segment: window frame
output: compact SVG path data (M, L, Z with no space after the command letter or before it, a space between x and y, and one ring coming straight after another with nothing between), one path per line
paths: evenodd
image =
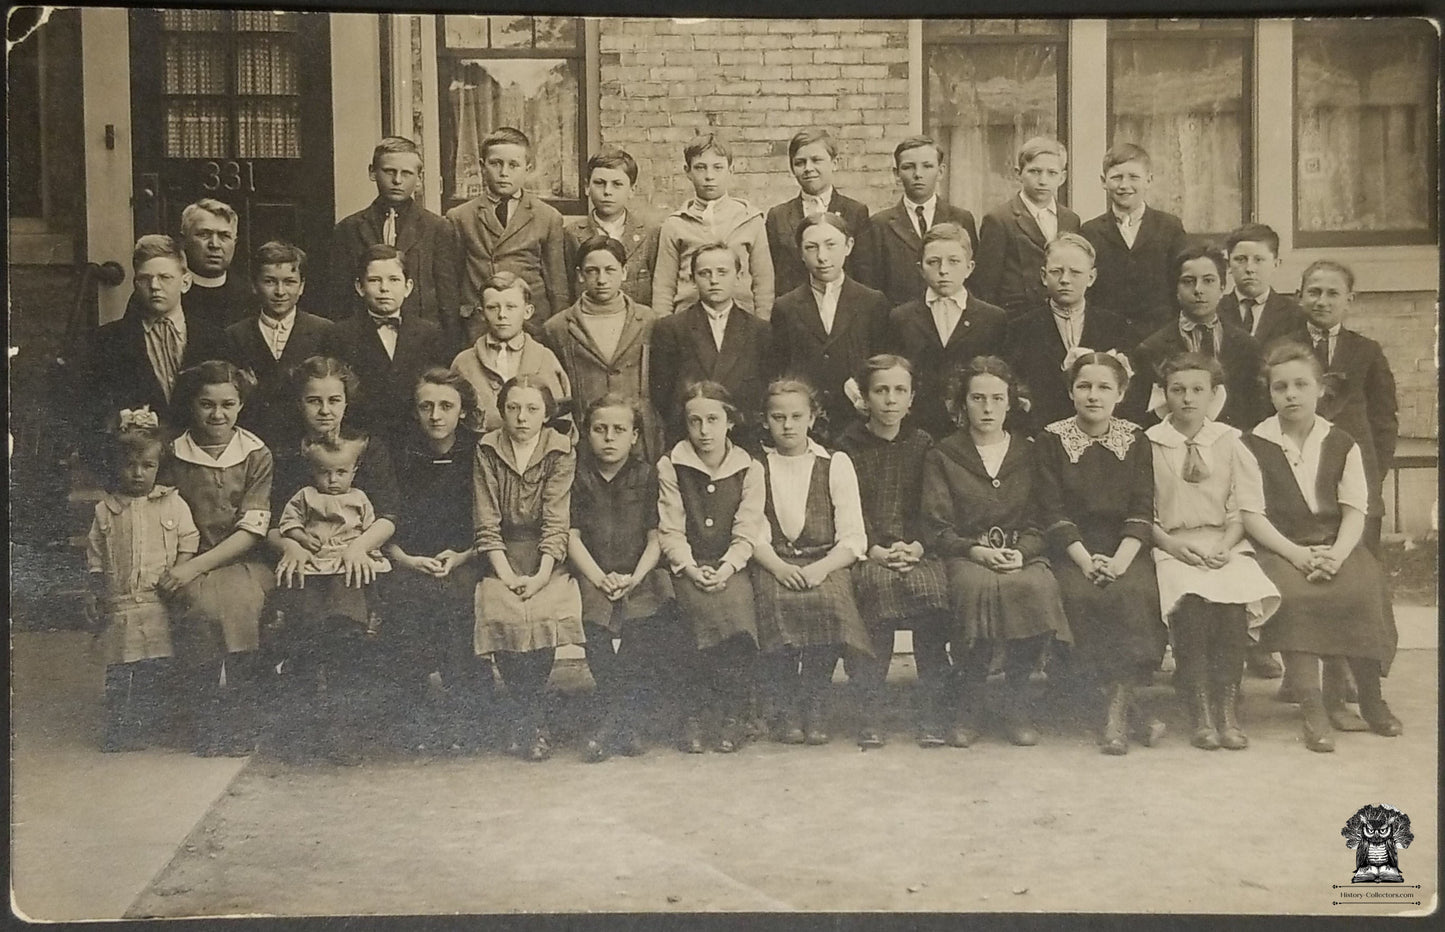
M1356 27L1382 34L1394 33L1401 36L1421 37L1409 28L1419 20L1404 18L1395 20L1299 20L1294 23L1291 41L1290 150L1291 186L1291 221L1294 248L1325 248L1434 245L1439 244L1439 146L1441 141L1440 110L1434 110L1434 135L1426 147L1426 175L1432 188L1427 199L1427 227L1423 230L1343 230L1305 231L1300 226L1300 203L1299 129L1303 115L1299 100L1300 74L1299 42L1301 38L1326 35L1339 36L1344 28ZM1437 89L1440 73L1441 53L1437 35L1433 48L1436 59L1434 75Z
M972 33L966 36L928 37L929 20L979 20L985 17L930 17L922 20L923 26L920 33L918 81L921 87L921 131L938 139L937 135L929 125L930 112L928 65L930 47L944 46L953 47L1055 45L1057 67L1056 86L1056 129L1053 137L1068 145L1069 137L1068 109L1069 101L1069 72L1070 20L1061 18L1033 17L1029 19L1044 20L1057 24L1059 30L1054 33L1031 32L991 33ZM1073 154L1070 150L1069 173L1057 194L1058 204L1071 204L1071 186L1073 182ZM994 205L976 205L981 212L989 211Z
M578 197L574 198L550 197L525 189L565 214L583 214L586 210L585 166L589 157L589 100L594 91L590 62L595 56L596 31L590 27L588 18L582 16L560 17L574 20L576 44L571 50L524 48L497 49L466 46L450 47L446 41L446 15L473 16L503 15L481 12L454 11L434 14L436 33L439 162L441 166L440 194L442 213L469 200L451 195L446 170L448 141L455 145L455 126L447 102L450 82L463 60L493 60L497 61L557 59L573 61L578 79L578 106L576 136L578 141L577 180ZM536 25L533 21L533 42L536 42ZM537 14L525 14L534 19Z
M1116 42L1143 39L1243 39L1247 41L1242 66L1241 103L1243 110L1241 122L1241 193L1240 218L1236 226L1253 221L1257 213L1256 162L1258 157L1255 126L1259 108L1256 96L1255 75L1258 52L1257 21L1244 19L1213 19L1197 17L1171 17L1145 20L1109 20L1107 30L1105 56L1105 101L1104 116L1106 150L1114 145L1115 85L1114 47ZM1197 21L1200 26L1184 29L1159 29L1159 22ZM1189 231L1190 235L1208 238L1221 238L1228 233L1229 229L1214 231ZM1143 29L1139 24L1150 23L1155 28Z

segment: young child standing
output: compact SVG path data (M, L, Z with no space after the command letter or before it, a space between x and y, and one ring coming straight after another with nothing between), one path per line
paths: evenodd
M189 509L175 489L155 484L165 447L156 415L147 408L122 411L115 441L112 489L97 505L87 540L86 560L92 588L87 612L100 628L105 661L102 751L111 752L144 749L147 732L155 728L163 714L165 677L172 652L168 599L160 584L171 568L194 557L200 537Z
M1168 634L1157 611L1159 601L1153 561L1138 554L1151 541L1154 507L1152 450L1137 426L1112 416L1131 376L1123 354L1085 351L1074 353L1067 373L1076 416L1048 424L1037 438L1039 508L1065 610L1083 666L1108 696L1101 751L1113 755L1127 754L1131 715L1141 741L1150 747L1163 736L1163 722L1140 716L1134 706L1133 689L1148 685L1163 656Z
M366 171L376 188L376 197L367 207L338 221L332 236L329 267L331 278L326 299L328 315L338 318L348 317L362 309L350 277L366 248L379 244L396 247L416 286L401 305L406 314L440 324L449 350L463 345L458 315L460 258L456 241L446 220L414 200L423 179L423 163L420 150L412 140L401 136L386 136L377 143Z
M1383 699L1380 682L1394 656L1397 637L1384 575L1368 549L1360 546L1370 494L1359 446L1349 435L1316 414L1322 391L1323 367L1308 347L1285 341L1271 351L1266 366L1270 398L1278 414L1259 423L1245 442L1257 460L1263 480L1263 512L1245 511L1243 521L1250 536L1267 550L1259 555L1259 564L1279 590L1283 601L1260 635L1265 647L1281 651L1294 686L1302 692L1304 743L1310 751L1332 752L1331 718L1342 713L1346 702L1337 681L1328 682L1332 695L1322 696L1319 660L1322 656L1345 659L1358 687L1360 712L1371 730L1391 738L1402 733L1402 725Z
M212 360L183 371L177 378L173 399L174 417L189 428L174 440L158 481L176 488L191 510L201 538L195 558L173 566L159 581L163 593L180 593L185 609L172 623L172 635L186 701L194 720L197 755L248 755L254 748L258 730L259 690L265 667L259 655L261 613L276 580L255 548L270 527L273 468L272 453L257 436L237 426L237 419L255 382L250 375L229 363Z
M1233 288L1219 303L1219 316L1232 323L1237 323L1264 348L1280 337L1293 333L1304 325L1304 316L1298 303L1291 297L1272 289L1272 278L1280 266L1278 234L1267 225L1252 222L1229 232L1224 244Z
M508 751L536 763L550 758L551 747L546 725L544 694L558 646L584 643L579 589L565 567L569 541L570 497L577 463L568 438L546 425L556 412L556 402L545 380L523 374L508 380L498 397L503 427L484 434L477 447L474 475L474 549L488 560L491 571L476 587L474 650L479 655L491 655L519 710Z
M1171 631L1177 667L1176 677L1193 720L1192 745L1205 750L1246 748L1249 743L1236 718L1240 679L1251 628L1260 626L1279 606L1279 592L1260 569L1245 538L1242 513L1261 511L1259 469L1241 442L1238 431L1206 414L1225 378L1218 359L1197 353L1182 353L1165 361L1161 374L1168 411L1166 419L1145 431L1152 448L1155 494L1152 542L1162 613Z
M775 294L779 298L808 283L809 277L804 258L799 249L797 230L804 218L818 213L832 213L842 217L849 234L854 237L865 236L868 227L869 213L865 205L838 192L832 183L838 166L838 149L830 134L825 129L806 129L794 135L788 145L789 168L799 186L799 195L772 208L766 214L765 229L775 276ZM851 275L855 275L859 259L850 255L843 261Z
M1067 152L1062 143L1052 137L1038 136L1026 140L1017 153L1016 173L1020 183L1020 193L984 215L980 228L976 270L968 285L973 293L1017 316L1032 310L1045 301L1046 295L1038 270L1045 265L1045 251L1058 235L1079 232L1081 221L1077 214L1057 202L1057 193L1067 176Z
M590 157L586 169L589 211L586 217L565 221L564 251L565 267L569 271L580 268L579 247L596 236L610 238L622 245L624 276L621 283L621 291L639 306L648 306L652 299L653 275L657 260L659 229L656 224L631 207L639 172L636 160L623 149L607 149ZM580 300L587 283L574 274L570 281L570 303L574 304Z
M666 315L691 307L699 298L691 276L692 256L701 247L723 242L737 258L739 265L732 300L764 321L769 319L775 295L774 274L762 212L744 200L730 195L732 156L726 144L712 133L695 138L684 149L685 174L694 188L694 197L662 222L651 306L657 314Z
M523 132L512 127L502 127L487 134L479 146L484 190L483 194L446 212L466 270L460 286L463 346L481 337L483 292L487 282L500 272L511 272L526 282L534 297L538 328L552 313L570 304L562 215L555 208L523 188L534 167L531 142Z
M571 528L568 553L580 587L588 666L595 681L598 717L585 746L584 760L597 763L615 752L634 757L646 750L641 734L641 701L649 666L647 654L656 651L665 640L665 630L676 627L668 609L673 596L671 579L658 565L661 553L658 535L658 489L655 467L638 456L641 419L638 399L608 392L593 400L584 411L581 427L583 436L571 504Z
M925 548L921 509L923 465L934 440L906 420L913 398L913 366L903 357L884 353L868 359L855 379L867 413L866 421L856 420L845 429L837 445L855 463L868 548L865 559L855 564L852 572L858 607L870 631L873 657L859 660L859 678L864 688L863 724L857 738L860 748L877 748L885 744L881 725L882 691L891 661L896 629L911 628L921 693L918 712L918 741L926 748L945 744L945 706L950 668L946 629L949 610L947 580L941 562Z
M846 453L827 451L808 437L820 409L815 390L803 381L784 378L770 384L763 414L773 447L765 450L762 461L766 490L765 523L754 552L758 624L762 649L781 659L777 666L783 682L767 684L780 693L783 707L779 738L783 743L820 745L829 742L824 695L844 650L871 656L873 648L855 601L848 568L865 554L867 546L856 474Z
M737 751L743 739L739 721L746 705L749 670L758 638L754 589L746 568L762 530L765 497L763 468L728 437L738 418L728 391L717 382L701 381L687 386L681 401L687 434L659 462L659 543L676 579L675 590L680 614L690 627L696 651L679 748L688 753L705 753L702 717L706 713L717 722L715 749L723 754Z
M486 324L486 332L452 360L451 368L470 383L478 399L468 426L480 434L499 429L504 424L500 407L500 392L509 380L525 376L539 380L555 400L567 399L571 393L568 377L554 353L523 328L535 313L531 288L522 276L500 271L486 282L482 292L482 308Z

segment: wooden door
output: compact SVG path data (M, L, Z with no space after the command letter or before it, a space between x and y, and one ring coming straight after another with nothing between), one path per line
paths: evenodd
M327 13L209 10L132 10L130 27L136 234L178 232L182 208L206 196L229 203L240 215L236 268L245 268L252 249L271 238L292 242L319 258L327 246L334 221L329 21Z

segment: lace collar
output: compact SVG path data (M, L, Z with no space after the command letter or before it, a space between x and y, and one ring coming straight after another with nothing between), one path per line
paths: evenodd
M1070 417L1047 425L1044 430L1059 437L1063 448L1071 463L1077 463L1082 455L1091 445L1098 444L1116 456L1120 461L1124 461L1135 440L1136 425L1128 421L1111 417L1106 432L1097 438L1088 434L1078 425L1076 418Z

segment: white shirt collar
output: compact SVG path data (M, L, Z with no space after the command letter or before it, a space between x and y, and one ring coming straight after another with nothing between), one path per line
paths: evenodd
M203 276L196 272L192 271L192 282L193 286L210 289L223 287L227 283L228 272L222 272L220 276L212 278Z
M831 452L826 449L815 440L809 437L805 453L798 456L809 454L822 459L831 459ZM792 458L778 452L775 447L768 445L764 445L764 451L770 455L786 458Z
M1081 301L1078 306L1067 313L1050 298L1048 302L1051 311L1056 317L1072 321L1083 318L1086 310L1086 301Z
M923 202L913 202L905 194L903 197L903 203L912 218L916 213L917 208L923 207L926 215L931 217L935 211L938 198L937 192Z
M725 320L727 316L733 308L735 302L730 300L722 309L715 310L704 303L700 303L705 313L711 321L720 321Z
M955 295L950 298L961 311L966 310L967 299L968 295L966 288L963 288ZM931 287L927 287L925 297L925 303L932 309L934 305L937 301L941 300L945 297L938 294Z
M1121 214L1111 204L1110 211L1116 224L1132 227L1137 227L1141 221L1147 206L1143 201L1139 206L1127 214Z
M627 214L625 210L616 218L612 221L606 221L600 218L594 210L591 214L592 223L598 228L614 239L621 241L627 220Z
M1293 440L1284 433L1278 414L1261 421L1251 430L1254 435L1278 445L1288 453L1302 453L1306 450L1321 445L1332 427L1332 423L1321 416L1316 415L1311 429L1302 446L1296 448Z
M1042 213L1050 213L1057 216L1057 203L1056 199L1052 199L1048 204L1041 206L1036 205L1021 192L1018 196L1020 200L1031 215L1037 221Z
M703 463L689 441L685 439L678 442L666 456L672 463L689 467L704 473L714 479L722 479L747 469L754 462L750 454L730 441L723 459L715 471Z
M174 326L179 334L184 335L186 331L186 323L183 310L178 306L165 314L158 317L144 317L142 323L146 330L152 330L163 322L168 321Z
M809 283L810 287L815 295L826 296L836 296L841 290L843 284L844 276L840 276L836 280L827 283L821 286L814 280L810 276Z
M1153 443L1166 447L1183 447L1192 438L1187 438L1173 426L1167 418L1147 429L1145 433ZM1238 433L1236 429L1220 421L1206 420L1201 428L1192 440L1203 447L1211 446L1221 435L1231 432Z
M294 325L297 314L296 309L294 308L280 319L273 318L263 312L258 314L258 321L263 328L284 333L290 330Z
M257 436L244 429L237 427L227 447L218 455L213 457L196 442L189 430L181 434L172 445L174 456L183 461L214 468L228 468L241 464L255 449L265 449L265 444Z
M1342 329L1342 323L1337 324L1327 330L1318 327L1314 323L1310 322L1307 327L1312 339L1318 339L1321 335L1326 335L1332 338L1338 337Z
M820 205L822 211L827 211L829 205L833 197L834 189L830 186L819 195L812 195L800 191L803 209L805 215L810 213L809 209L810 205Z
M1267 287L1257 298L1249 298L1241 293L1238 289L1235 289L1234 294L1237 302L1241 304L1246 300L1252 301L1256 308L1262 308L1267 302L1273 290Z

